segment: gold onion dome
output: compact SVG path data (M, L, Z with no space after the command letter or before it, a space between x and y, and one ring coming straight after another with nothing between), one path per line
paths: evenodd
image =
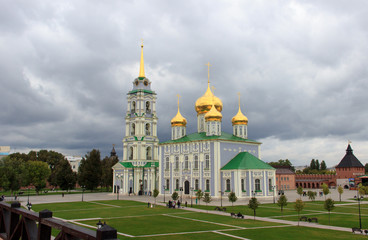
M222 114L218 111L214 105L213 104L211 108L205 115L205 120L208 121L221 121L222 119Z
M202 97L198 98L195 104L195 109L197 113L197 114L201 114L208 113L211 109L213 104L219 113L220 111L221 113L223 106L222 101L212 93L209 83L208 82L208 87L206 92L205 93Z
M239 96L239 107L238 112L232 119L232 125L247 125L248 123L248 118L241 112L240 105L240 93Z
M180 97L178 94L178 111L175 117L173 118L172 118L171 122L171 126L173 127L177 126L181 126L185 127L187 123L187 121L181 114L179 108L179 97Z

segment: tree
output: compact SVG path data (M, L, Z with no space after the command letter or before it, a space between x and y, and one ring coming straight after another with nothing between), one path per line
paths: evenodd
M99 186L101 182L101 174L102 176L101 166L100 151L95 149L92 150L92 151L88 153L82 158L78 171L78 182L80 186L84 186L89 190L93 190Z
M300 217L300 213L303 209L305 205L305 204L301 199L297 199L294 206L295 209L298 213L298 227L299 225Z
M339 198L341 203L341 196L344 191L342 186L340 185L338 188Z
M171 196L174 201L178 200L179 196L177 192L175 190L172 195L173 196Z
M316 168L315 167L316 170L320 170L320 166L318 158L315 162L315 166Z
M159 194L159 190L158 189L154 189L153 194L153 196L155 200L155 206L156 204L156 199Z
M320 170L326 170L327 168L326 164L324 160L323 159L320 165Z
M312 170L316 169L316 164L315 159L312 159L310 165L310 169Z
M10 154L14 156L11 156L5 157L0 160L0 172L1 176L0 181L0 185L3 189L7 191L10 190L11 194L27 184L25 176L27 175L27 171L26 167L25 162L22 158L14 154Z
M364 187L361 183L358 185L358 189L359 195L364 197L365 194L366 196L368 189L365 185Z
M329 188L327 184L323 183L322 185L322 189L323 193L325 196L325 201L326 199L326 195L330 193L330 192Z
M368 173L368 163L366 163L365 166L365 173Z
M77 178L76 173L74 173L68 160L64 159L59 161L54 170L54 174L56 185L60 187L63 190L70 190L75 188L75 186Z
M317 193L317 192L312 191L308 191L307 194L310 200L314 201L316 197Z
M117 157L108 157L106 156L102 161L101 167L102 171L101 180L101 186L104 186L109 192L109 187L113 185L113 171L112 167L119 161Z
M203 201L207 204L205 205L208 206L206 205L212 201L212 199L209 193L205 193L203 197Z
M46 181L47 179L50 175L51 171L47 163L39 161L30 161L26 163L27 171L28 169L27 176L27 181L28 185L32 185L34 186L37 193L39 195L39 191L43 189L46 185Z
M200 204L200 200L201 200L203 196L203 191L202 193L201 189L198 189L198 190L195 195L196 195L197 200L198 198L199 206Z
M231 191L228 195L228 198L231 203L232 201L232 205L233 207L233 203L237 201L237 197L235 193L236 192Z
M256 209L257 209L260 203L258 202L257 198L253 197L249 200L248 207L254 211L254 221L255 219L256 213Z
M329 213L329 225L330 223L330 212L335 208L334 203L334 202L331 198L327 198L329 199L325 200L324 207Z
M285 195L281 195L277 202L278 206L280 206L282 215L283 215L283 208L286 207L288 202L286 201L288 201L286 196Z
M297 189L297 194L301 195L300 196L300 200L301 198L303 193L303 189L300 185Z
M290 169L294 172L295 172L295 168L292 164L288 159L282 160L284 159L281 159L276 162L269 162L268 164L274 167L281 166L286 167L290 167Z

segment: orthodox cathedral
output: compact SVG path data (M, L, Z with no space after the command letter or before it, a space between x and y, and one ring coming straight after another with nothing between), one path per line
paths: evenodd
M233 128L232 133L221 132L222 124L222 113L223 105L221 100L212 93L208 74L207 90L195 103L195 110L197 114L197 132L187 135L186 128L187 120L181 115L179 107L179 96L177 114L171 119L171 140L160 143L157 135L156 94L151 88L151 82L145 75L144 69L143 48L142 44L139 76L133 82L133 89L127 93L127 111L125 117L125 136L123 140L123 160L113 166L114 174L114 193L144 195L152 193L154 189L158 189L161 194L171 194L175 191L186 196L194 195L199 189L208 193L213 197L218 197L226 195L232 191L239 197L272 197L275 193L276 178L275 169L260 160L260 142L248 139L248 119L241 111L239 95L239 106L238 111L231 121Z

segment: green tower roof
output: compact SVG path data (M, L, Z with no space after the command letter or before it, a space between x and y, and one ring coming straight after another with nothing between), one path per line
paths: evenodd
M268 169L273 170L274 168L269 165L248 152L240 152L223 167L222 166L221 170L230 170L241 169L245 170L256 169Z

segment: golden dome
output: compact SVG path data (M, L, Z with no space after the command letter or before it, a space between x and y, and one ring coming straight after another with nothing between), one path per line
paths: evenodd
M187 121L181 114L179 108L179 97L181 96L177 95L178 97L178 111L176 115L171 121L171 125L172 127L177 126L181 126L185 127L187 123Z
M244 115L243 114L241 111L240 106L240 93L238 93L239 97L239 107L238 112L232 119L232 125L247 125L248 123L248 118Z
M223 107L222 101L212 93L209 83L208 82L208 87L206 92L205 93L202 97L198 98L195 104L195 109L197 112L197 114L203 114L208 112L211 110L213 103L218 111L221 112Z
M205 115L205 120L208 121L221 121L222 119L222 115L214 106L213 104L211 108Z

